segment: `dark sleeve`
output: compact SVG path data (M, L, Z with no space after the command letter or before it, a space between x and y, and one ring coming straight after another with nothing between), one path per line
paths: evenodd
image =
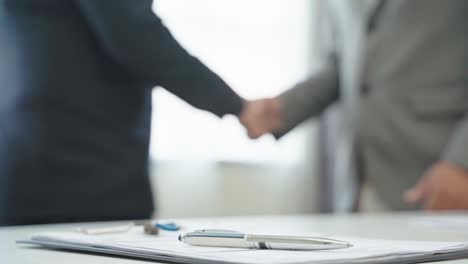
M197 108L207 110L219 116L227 114L239 114L242 107L243 101L222 79L204 65L196 58L190 55L174 38L158 16L152 12L152 0L76 0L78 7L86 20L109 55L124 67L128 69L141 78L155 86L158 85L163 87Z

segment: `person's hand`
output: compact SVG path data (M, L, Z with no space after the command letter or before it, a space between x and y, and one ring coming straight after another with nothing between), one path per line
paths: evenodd
M265 134L271 133L281 128L283 120L282 113L282 101L278 98L267 98L258 100L248 101L245 103L244 108L239 117L240 122L247 130L248 135L251 139L255 139Z
M425 210L463 210L468 209L468 171L450 162L445 161L441 161L432 166L421 179L418 184L405 193L404 198L408 203L422 203Z

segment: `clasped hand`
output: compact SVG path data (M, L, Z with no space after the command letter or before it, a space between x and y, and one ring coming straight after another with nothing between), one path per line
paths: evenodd
M240 115L239 118L240 123L246 128L248 136L252 139L256 139L266 134L272 133L282 128L283 124L283 106L281 100L278 98L266 98L268 99L263 99L248 101L245 104L243 110Z

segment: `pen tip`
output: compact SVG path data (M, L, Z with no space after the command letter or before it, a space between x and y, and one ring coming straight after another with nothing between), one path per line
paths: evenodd
M178 240L181 241L182 241L182 235L181 233L178 237Z

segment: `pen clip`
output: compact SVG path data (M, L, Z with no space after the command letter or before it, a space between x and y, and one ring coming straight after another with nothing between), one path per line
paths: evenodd
M200 229L202 230L197 230L194 232L199 232L204 233L202 232L211 233L227 233L244 234L241 232L233 230L221 229Z
M230 238L243 239L245 236L245 234L240 232L231 230L213 229L202 229L204 230L199 230L185 234L186 237L201 237L222 238Z

